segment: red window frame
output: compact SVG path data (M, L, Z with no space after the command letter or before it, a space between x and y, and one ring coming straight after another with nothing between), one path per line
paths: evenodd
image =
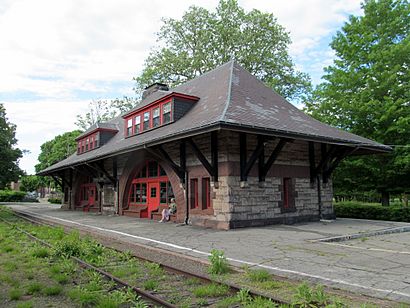
M174 100L170 99L165 101L149 107L150 108L143 109L136 113L132 114L128 117L124 119L124 136L129 137L153 129L160 127L173 121L173 101ZM164 105L170 103L170 121L164 124L163 115ZM159 125L153 128L153 110L159 108ZM144 130L144 114L149 112L149 121L148 128ZM140 115L140 128L139 132L136 132L135 127L135 118ZM132 128L130 134L128 134L128 120L131 120L132 124Z
M207 178L202 178L202 209L206 209L211 207L210 198L210 179L209 177Z
M291 178L283 178L283 208L287 209L290 208L290 200Z
M191 201L190 207L191 209L198 208L198 179L196 178L192 179L190 179L190 203Z

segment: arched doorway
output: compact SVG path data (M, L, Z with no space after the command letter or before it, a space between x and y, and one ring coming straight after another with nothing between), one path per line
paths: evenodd
M171 199L174 195L172 187L168 177L165 171L158 162L150 160L143 163L143 165L139 167L129 183L127 208L124 212L125 215L136 216L142 218L151 218L152 214L157 213L162 211L162 209L167 207Z

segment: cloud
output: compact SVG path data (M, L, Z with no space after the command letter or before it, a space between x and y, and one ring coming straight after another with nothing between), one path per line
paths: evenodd
M0 102L4 102L10 120L16 124L19 147L30 150L31 154L21 159L21 166L29 172L33 172L40 146L44 142L65 131L74 129L75 116L85 111L88 102L94 99L116 98L125 95L132 96L133 78L141 71L144 60L156 43L155 33L159 31L162 17L180 18L190 5L202 6L211 10L217 6L219 0L182 0L168 1L154 0L148 1L122 0L36 0L1 0L0 5ZM360 0L313 0L263 1L239 0L239 4L249 11L254 8L273 13L281 24L289 31L293 42L289 49L299 70L312 74L314 82L319 81L323 66L330 64L333 55L327 46L332 36L347 18L348 14L358 14L360 10Z

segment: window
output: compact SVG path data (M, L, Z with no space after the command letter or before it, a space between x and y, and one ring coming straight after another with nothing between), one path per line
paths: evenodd
M210 208L210 178L203 178L202 181L202 209L205 209Z
M171 104L170 102L163 105L163 124L169 123L171 120Z
M98 134L96 134L94 138L94 148L97 148L98 146Z
M153 128L154 128L160 125L160 109L159 107L152 110L154 111L152 112L153 116Z
M88 151L89 149L89 138L86 139L85 150Z
M141 116L139 115L135 117L134 128L134 133L137 134L140 132L141 122Z
M148 176L151 177L157 177L158 175L158 163L154 161L150 161L148 164Z
M163 166L159 165L160 172L160 176L166 176L166 172L165 171L162 167Z
M295 199L297 196L297 192L295 191L295 187L294 182L292 178L283 178L282 181L282 185L280 186L281 194L281 200L279 203L279 207L281 208L281 212L283 213L290 212L295 212L296 210L295 203Z
M160 203L162 204L166 204L168 200L167 199L167 182L160 182Z
M81 152L84 152L85 150L85 142L83 139L82 143Z
M143 124L143 129L144 131L150 128L149 121L150 123L150 113L149 111L144 113Z
M94 148L94 143L93 136L91 136L90 139L90 147L89 145L90 150Z
M127 122L127 136L131 136L132 134L132 119L128 119Z
M197 208L198 206L198 179L191 179L190 182L190 205L191 209Z
M133 203L146 203L147 197L147 188L146 183L135 183L137 184L133 184L130 193L130 202Z
M77 147L77 153L81 153L81 144L82 143L78 142Z
M289 178L284 178L283 181L283 208L287 209L290 208L290 183L291 179Z

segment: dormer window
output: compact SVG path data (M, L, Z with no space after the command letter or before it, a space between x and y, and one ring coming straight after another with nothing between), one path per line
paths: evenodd
M88 151L89 149L89 138L87 138L86 141L85 150Z
M148 111L149 112L145 112L143 116L144 116L143 123L143 129L144 131L149 129L150 127L150 112Z
M159 107L154 109L153 110L152 115L153 113L153 119L152 124L153 122L153 128L154 128L160 125L160 109Z
M127 124L127 136L131 136L132 134L132 119L128 119Z
M96 134L94 138L94 148L97 148L98 146L98 134Z
M173 92L159 99L141 107L131 111L127 114L123 116L124 122L124 135L126 138L150 131L178 120L188 112L195 102L199 101L198 97L188 95L180 93Z
M163 124L169 123L171 120L171 102L169 102L163 105Z
M140 132L141 126L141 116L139 115L135 117L134 132L136 134L138 134Z

